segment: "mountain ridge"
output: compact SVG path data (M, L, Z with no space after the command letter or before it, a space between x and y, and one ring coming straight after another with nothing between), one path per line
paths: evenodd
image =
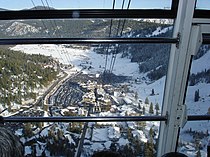
M173 26L169 24L156 23L146 20L126 20L123 28L122 20L112 19L114 20L101 20L97 19L95 20L89 19L91 20L31 20L9 21L4 21L0 23L0 36L6 37L17 38L56 37L76 37L80 38L109 37L128 37L132 38L145 37L168 37L172 36ZM139 65L139 73L148 73L147 76L151 81L156 80L166 75L168 62L169 58L170 44L120 44L117 49L115 44L109 46L113 48L109 50L109 54L114 53L118 48L118 52L122 52L121 56L130 58L132 62L137 62ZM93 48L98 53L104 54L106 52L107 44L101 44ZM199 56L203 56L209 48L203 49L202 46L200 50L195 58L199 58Z

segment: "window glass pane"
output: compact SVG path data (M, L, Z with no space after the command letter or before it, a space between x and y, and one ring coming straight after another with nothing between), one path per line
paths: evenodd
M210 87L209 89L210 81L209 75L210 71L210 66L208 63L210 57L210 53L209 48L210 50L210 45L203 45L200 49L198 53L194 58L193 63L192 61L191 73L189 81L188 92L188 97L186 98L186 102L189 102L189 109L188 113L193 115L194 114L205 114L209 111L208 110L209 105L208 105L210 93Z
M60 1L54 0L41 0L43 1L37 0L23 0L19 1L9 0L5 0L1 2L1 11L8 10L12 10L33 9L39 10L46 9L112 9L113 7L113 2L114 4L114 8L117 9L125 9L129 7L131 9L170 9L171 7L171 0L131 0L129 3L129 0L119 0L115 1L115 4L112 0L78 0L74 1L66 0L58 0ZM129 5L130 2L130 7Z
M135 130L129 127L126 127L127 124L122 122L118 125L108 125L110 124L103 125L93 122L88 124L82 123L48 123L44 122L42 123L13 123L7 124L6 128L14 133L23 144L24 150L25 150L24 155L27 156L58 156L62 157L69 156L92 156L95 152L100 151L106 150L111 151L118 153L123 154L123 156L137 156L145 154L156 156L155 152L152 148L157 148L157 138L156 131L154 127L145 132L141 130ZM143 122L141 125L142 126L146 125ZM155 143L153 144L153 138ZM150 138L150 140L147 139Z
M118 116L122 117L127 116L144 116L161 115L161 109L170 48L170 44L125 44L71 45L67 44L59 45L37 45L7 45L1 46L0 53L0 79L1 83L0 116L50 117L63 116ZM65 153L75 153L79 145L81 134L85 129L85 138L81 150L83 155L90 156L94 151L108 149L112 149L122 153L132 153L126 156L138 156L145 153L149 156L155 156L155 152L158 136L159 122L125 122L83 123L45 123L27 123L23 124L13 123L7 124L21 139L25 147L26 154L36 154L38 157L44 151L45 155L65 156ZM56 30L50 27L52 21L44 21L46 29L41 21L21 20L18 21L2 21L1 30L1 34L2 38L48 37L56 37ZM57 20L57 28L61 28L58 34L63 37L109 37L110 25L111 21L99 20L94 21L88 20L69 20L67 24L62 24L67 21ZM156 20L138 20L126 20L125 26L121 35L123 37L170 37L172 33L172 25L166 21ZM113 37L121 33L117 31L119 20L113 19L112 34ZM24 31L20 31L24 26L18 27L20 23L27 25L33 25L34 27ZM75 26L70 28L70 22L74 22ZM83 28L85 23L89 23L89 27ZM81 26L75 22L84 22ZM119 29L122 29L122 20Z
M133 38L144 37L172 37L172 28L173 20L169 19L128 19L124 20L114 19L111 20L107 19L101 19L73 20L69 20L65 19L59 20L43 20L37 19L35 20L20 20L0 21L0 38L34 38L38 37L38 38L42 37L49 38L87 38L98 37L96 38L103 37L123 37L127 38L129 37Z
M199 9L210 10L210 1L208 0L197 0L196 7L196 9Z
M189 78L189 82L188 84L186 100L187 108L187 114L190 115L203 115L210 114L210 104L209 106L210 98L210 68L209 64L210 54L210 45L202 45L198 53L194 58L192 64L191 70L191 74ZM206 151L207 153L207 147L209 140L209 132L210 128L209 121L194 121L190 122L187 122L185 126L181 131L179 142L179 151L188 155L189 156L197 156L195 155L207 156Z

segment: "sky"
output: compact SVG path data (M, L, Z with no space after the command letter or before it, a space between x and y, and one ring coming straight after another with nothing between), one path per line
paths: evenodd
M93 9L91 8L98 9L110 9L112 8L113 0L0 0L0 8L15 10L25 9L32 8L34 7L33 2L36 6L40 5L38 6L42 5L42 2L47 6L46 2L52 7L59 9L73 9L77 8L82 9ZM131 3L130 8L136 9L139 8L169 8L171 5L171 0L131 0ZM122 3L123 0L115 0L116 2L115 8L117 8L121 9ZM124 8L127 8L128 0L125 0L125 3Z
M35 6L43 6L42 1L46 7L48 2L51 8L52 7L58 9L111 9L113 4L113 0L0 0L0 8L15 10L17 10L33 8L35 3ZM150 8L155 9L170 9L171 3L172 0L131 0L130 10L131 9L146 9ZM210 9L210 0L197 0L197 8L206 9ZM116 1L115 5L115 9L121 9L122 3L123 0L114 0ZM127 8L128 2L130 0L125 0L125 3L124 8Z

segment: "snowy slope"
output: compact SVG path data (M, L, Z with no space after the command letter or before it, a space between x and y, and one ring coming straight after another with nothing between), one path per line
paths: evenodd
M8 33L12 36L24 35L30 32L31 33L38 33L39 31L38 29L33 26L31 26L31 25L19 22L13 22L15 23L11 23L13 24L7 28L6 31Z
M166 33L168 31L173 29L173 26L169 26L171 27L167 27L162 29L161 27L157 27L157 29L153 32L151 33L153 34L146 35L146 37L150 37L155 36Z
M99 74L104 71L105 59L105 55L97 54L94 51L90 50L84 50L69 48L65 48L66 53L61 52L64 50L61 46L51 45L18 45L10 49L14 50L18 50L26 53L33 54L41 54L49 56L53 56L53 57L58 59L61 63L68 64L68 57L69 55L70 61L70 63L74 65L76 69L77 68L80 69L85 66L87 67L91 66L92 68L88 70L89 69L85 69L84 68L83 73L91 73L95 74L99 73ZM164 86L165 84L165 77L164 77L159 80L156 81L151 84L148 84L148 83L144 81L140 84L133 81L130 83L130 88L133 90L138 92L138 97L144 101L146 97L149 97L149 100L154 104L158 103L161 105L162 103ZM143 74L139 74L138 64L130 62L130 59L125 58L121 58L121 54L118 54L116 60L113 72L114 74L127 76L131 76L134 81L136 78L140 78L145 75ZM152 88L156 91L154 96L150 96ZM110 64L111 56L112 55L108 56L108 65ZM68 54L67 56L66 54L67 52Z
M206 115L210 106L210 84L202 83L198 83L197 85L193 86L188 86L186 98L187 112L188 115ZM209 134L210 126L210 122L208 121L194 121L190 122L187 122L183 129L181 131L180 138L180 142L186 144L180 148L180 151L186 154L190 157L192 157L196 156L196 147L195 143L196 138L195 134L191 133L186 133L186 131L193 130L191 131L199 132L200 134L208 132L208 134ZM191 73L195 74L210 68L209 62L210 58L210 51L209 51L199 59L193 61L191 69ZM202 157L207 156L206 152L207 148L207 144L209 143L210 139L209 135L208 136L201 138L197 139L201 142L200 143L204 150L200 150L201 154ZM194 99L195 91L199 89L199 97L200 95L199 101L195 102L194 103Z
M202 57L198 59L193 61L191 70L192 71L190 72L195 74L199 72L205 71L206 68L206 70L210 69L210 63L209 65L210 57L210 51L207 52L207 53L202 56Z
M187 114L190 115L203 115L207 114L208 109L210 106L210 84L209 84L202 83L195 86L188 86L187 96L186 98L187 110ZM188 147L190 145L194 150L195 148L195 141L194 143L195 138L194 135L186 134L185 131L187 131L191 129L192 131L203 132L205 133L210 130L210 122L208 121L190 121L192 122L187 122L183 129L182 128L180 142L183 142L187 144ZM204 148L201 152L202 156L206 156L206 152L207 148L206 147L208 143L209 140L210 142L210 138L208 135L207 137L201 138L200 141ZM194 102L194 94L197 89L199 89L200 93L200 98L198 102ZM185 153L190 157L194 157L195 155L195 151L191 151L187 150L183 149L185 150L181 150Z
M206 114L208 110L208 109L210 106L210 84L202 83L199 84L195 86L188 86L187 95L186 100L188 108L188 114L194 114L192 115L196 114L198 115L199 114ZM194 95L196 90L198 90L199 88L200 98L198 102L194 102ZM202 128L197 128L200 129Z
M10 49L20 51L30 54L41 54L49 56L52 56L57 59L62 63L67 64L72 64L76 66L86 66L86 67L90 66L94 67L92 69L88 70L88 73L100 73L104 70L105 62L105 55L97 54L91 50L84 50L69 48L64 48L64 46L60 45L59 46L55 45L18 45ZM118 55L116 60L115 65L113 72L118 75L124 75L131 76L137 73L138 69L138 64L136 63L132 63L131 64L130 59L122 58ZM108 65L110 64L111 56L112 55L108 56Z

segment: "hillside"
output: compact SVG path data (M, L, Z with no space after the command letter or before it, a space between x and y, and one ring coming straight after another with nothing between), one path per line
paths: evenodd
M37 94L35 91L36 89L45 87L57 77L57 69L55 68L57 63L50 57L45 56L41 55L34 55L36 54L29 55L21 52L4 49L0 49L0 56L1 60L0 65L0 91L1 95L0 102L3 106L2 110L7 107L11 108L11 104L17 103L18 104L22 104L22 102L32 98L36 99Z

